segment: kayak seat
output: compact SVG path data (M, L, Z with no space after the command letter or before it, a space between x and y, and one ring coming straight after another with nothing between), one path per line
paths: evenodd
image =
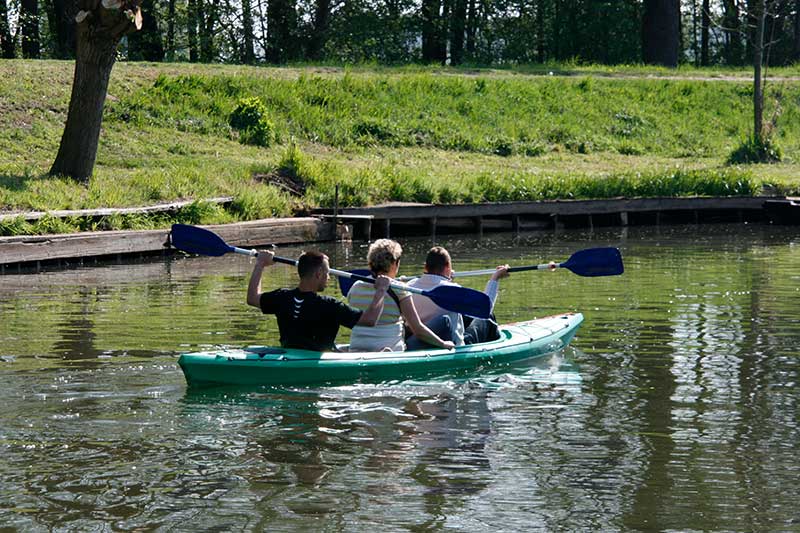
M266 355L276 355L285 354L287 351L281 348L256 346L247 348L247 351L258 354L260 358Z

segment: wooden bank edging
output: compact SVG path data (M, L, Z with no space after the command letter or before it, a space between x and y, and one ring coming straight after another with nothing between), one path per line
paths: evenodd
M485 227L510 230L538 229L563 227L568 223L589 228L594 225L621 226L640 223L645 218L648 224L659 224L678 213L684 214L684 221L700 223L706 215L721 215L727 221L766 220L765 202L776 197L752 197L686 197L585 200L565 200L436 205L395 202L378 206L343 208L338 210L337 217L346 222L350 221L360 228L359 235L368 239L376 235L390 236L392 225L424 225L435 235L437 226L452 227L457 224L480 233ZM318 209L314 213L330 215L331 209Z
M137 214L174 213L197 202L196 200L187 200L140 207L116 208L103 208L76 210L59 210L13 213L6 213L0 214L0 222L7 220L12 220L20 218L26 221L35 221L46 217L61 218L77 217L90 218L96 218ZM227 205L232 201L232 197L218 197L201 200L205 204Z
M14 265L47 263L110 256L121 256L135 254L150 255L169 251L169 229L151 230L89 232L84 233L32 236L0 237L0 272L4 272ZM233 224L205 226L221 236L229 244L248 247L263 246L269 244L283 244L333 240L336 235L333 223L310 217L297 218L273 218Z
M272 243L283 244L334 240L341 232L349 237L347 226L336 229L338 221L359 226L361 238L371 239L373 222L378 222L378 235L389 236L392 221L398 228L423 225L435 235L437 226L451 228L460 224L469 231L481 232L485 228L508 230L559 228L568 224L586 227L601 225L657 224L671 221L675 213L682 213L684 222L719 221L719 213L728 221L772 220L766 206L776 203L789 204L789 223L797 223L799 205L789 199L772 197L726 197L721 198L650 198L594 200L571 200L443 205L396 203L362 208L343 208L331 217L330 210L320 209L317 217L275 218L225 225L207 226L229 243L237 246L254 247ZM0 237L0 273L6 272L14 265L82 261L87 258L110 257L136 254L149 255L167 252L169 245L169 231L164 229L144 231L110 231L57 235Z

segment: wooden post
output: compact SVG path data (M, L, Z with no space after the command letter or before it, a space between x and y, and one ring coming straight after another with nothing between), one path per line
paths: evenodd
M336 229L338 226L338 213L339 189L339 185L337 184L335 185L334 208L333 218L334 232L334 241L336 238Z
M473 218L474 228L475 226L475 230L481 237L483 234L483 217L479 216Z
M390 239L390 218L389 220L388 218L384 220L384 237L388 239L389 237Z
M521 231L520 230L520 216L518 215L512 215L511 220L512 227L512 231L517 232Z
M628 212L623 211L619 213L620 217L620 224L623 226L628 226Z
M363 227L364 237L367 242L371 241L371 237L372 219L368 219L364 221Z
M588 228L593 231L594 227L593 219L593 215L589 214L588 217Z
M434 241L436 237L437 216L436 218L435 216L429 219L429 228L431 232L431 236Z

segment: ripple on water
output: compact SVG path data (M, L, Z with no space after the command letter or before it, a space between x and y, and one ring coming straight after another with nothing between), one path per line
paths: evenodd
M177 354L204 346L277 343L274 324L241 302L251 265L245 260L195 258L49 273L39 277L0 276L0 456L0 524L19 530L183 530L437 529L554 531L559 530L722 530L790 528L797 519L795 495L800 482L797 460L800 311L798 236L789 229L706 227L613 230L440 239L454 251L460 269L484 268L502 262L525 264L567 257L577 249L609 245L622 247L627 273L619 278L583 278L567 272L516 274L501 283L498 320L510 321L575 309L587 317L573 346L562 356L502 372L457 379L296 389L188 390L175 362ZM325 248L337 266L361 267L364 249ZM406 265L421 264L430 241L404 241ZM292 269L276 267L264 281L268 289L293 282ZM468 286L481 289L485 279L467 279Z

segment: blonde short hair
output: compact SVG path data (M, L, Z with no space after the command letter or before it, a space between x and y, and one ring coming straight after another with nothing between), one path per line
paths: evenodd
M392 264L398 262L402 253L402 247L396 241L389 239L379 239L370 245L368 250L367 259L370 270L378 274L387 274Z

